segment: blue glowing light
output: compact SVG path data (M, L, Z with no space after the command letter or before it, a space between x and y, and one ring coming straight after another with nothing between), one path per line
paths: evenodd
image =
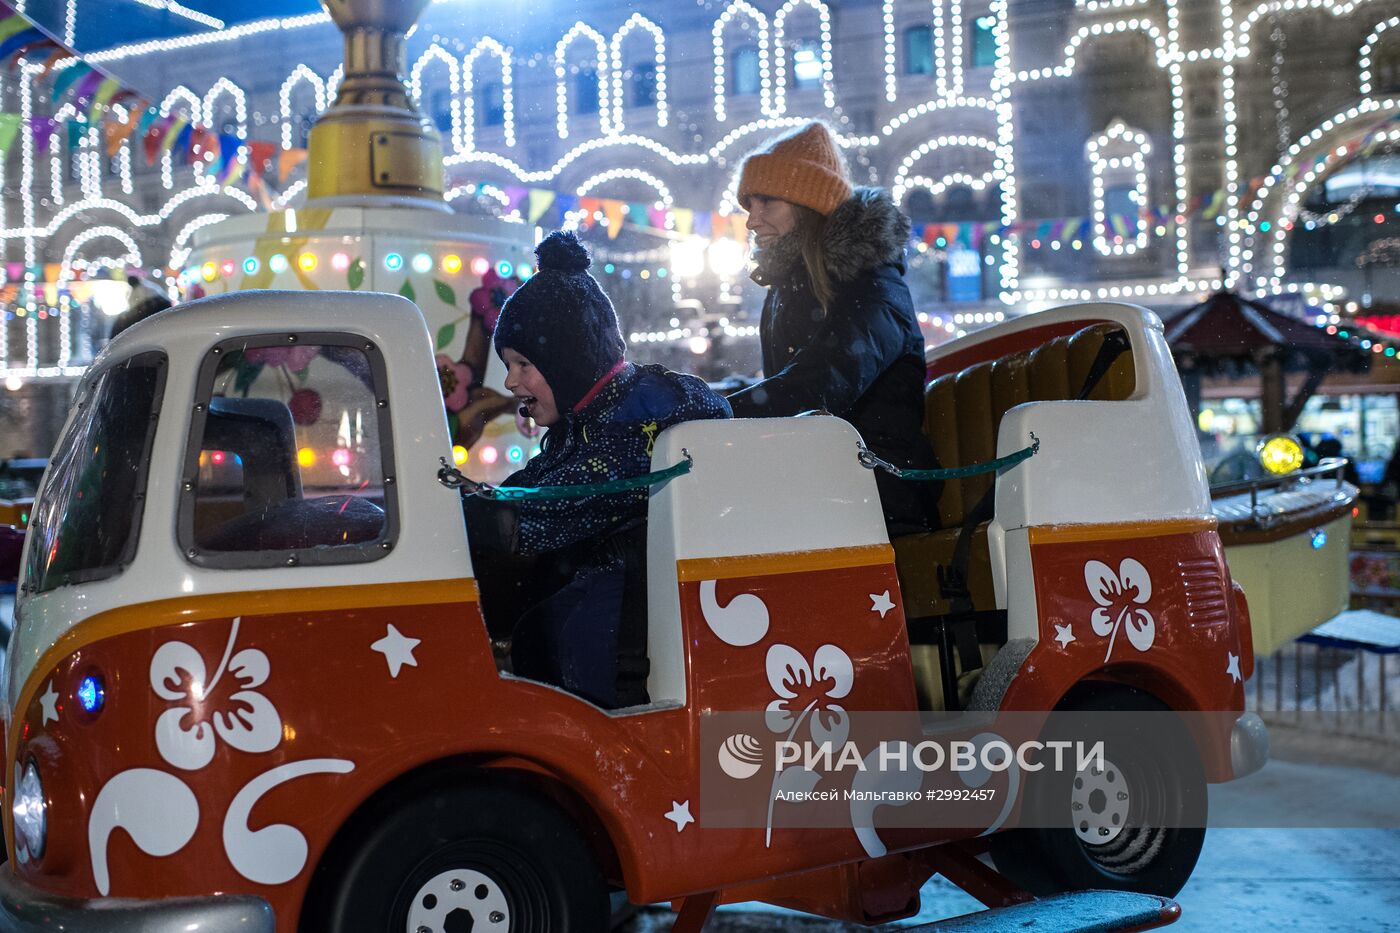
M426 253L420 253L415 255L412 261L412 266L415 271L421 274L431 271L433 262L431 256Z
M521 461L523 457L523 452L521 447L517 446L511 446L507 452L507 457L510 462L517 463Z
M384 258L384 264L386 269L390 271L396 271L402 268L404 261L402 255L395 253L388 253Z
M244 260L243 267L245 274L252 275L257 274L260 265L257 257L249 257Z
M77 698L83 709L89 713L95 712L101 708L104 700L104 692L100 679L92 675L83 678L78 687L76 693Z
M1313 549L1321 549L1327 544L1327 534L1325 530L1316 530L1311 537L1311 545Z
M269 262L269 267L273 273L280 274L288 270L289 264L285 255L278 253L270 257Z
M496 270L498 275L502 278L510 278L515 270L509 261L502 260L497 265Z
M541 453L542 449L540 445L534 445L531 450L530 455L532 458L537 456Z

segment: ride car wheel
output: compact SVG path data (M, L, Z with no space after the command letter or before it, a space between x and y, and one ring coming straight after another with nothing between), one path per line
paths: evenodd
M543 797L510 787L482 786L430 789L379 815L358 838L352 852L331 869L336 875L320 906L310 899L308 909L323 913L323 923L306 916L303 928L338 933L377 931L420 933L600 933L608 928L609 892L591 848L563 809Z
M1043 771L1027 778L1024 813L1052 815L1054 825L1017 829L995 835L989 842L993 862L1003 875L1038 896L1085 889L1127 890L1172 897L1185 885L1196 863L1204 840L1207 790L1204 774L1193 739L1179 720L1154 715L1144 730L1112 728L1106 737L1102 768L1091 765L1079 771ZM1074 695L1056 709L1067 712L1169 712L1169 708L1145 691L1106 685Z

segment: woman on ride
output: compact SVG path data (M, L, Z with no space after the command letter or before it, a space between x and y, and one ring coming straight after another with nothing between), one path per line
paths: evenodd
M910 224L885 189L851 186L834 138L825 125L813 122L770 142L744 159L736 197L748 214L747 227L756 241L754 281L768 289L760 324L764 380L728 397L735 417L789 416L820 409L850 421L873 453L901 468L929 469L938 466L923 431L924 344L903 272ZM901 481L881 470L875 476L890 535L928 530L934 520L939 484Z
M729 405L697 377L669 371L660 366L629 364L612 303L587 271L591 259L573 233L554 232L536 248L537 272L506 301L494 333L494 347L508 367L505 385L525 415L547 429L539 455L505 481L504 486L527 487L593 484L648 474L655 437L671 425L688 420L729 417ZM639 697L619 694L618 644L628 549L621 536L642 526L647 510L647 488L581 497L515 502L513 545L517 554L541 556L561 586L524 614L514 629L511 656L515 674L560 686L606 708L633 704Z

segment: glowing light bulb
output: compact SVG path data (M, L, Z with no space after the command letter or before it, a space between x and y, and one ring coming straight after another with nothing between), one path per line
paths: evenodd
M280 274L286 272L289 267L288 261L285 255L278 253L270 257L269 262L269 267L274 274Z
M415 272L422 274L428 273L432 268L432 258L426 253L419 253L414 256L412 260L412 267Z
M253 275L257 273L260 267L259 260L255 257L249 257L244 260L243 267L245 274L249 275Z
M298 256L298 267L304 272L310 273L316 269L318 264L318 258L314 253L304 252Z
M442 267L444 272L454 275L461 271L463 264L460 256L453 254L447 254L442 261Z
M483 463L490 465L495 463L499 457L499 452L495 447L487 446L482 449L480 456Z
M392 252L385 255L383 262L386 269L390 271L397 271L402 268L404 260L400 253Z
M490 269L490 262L484 257L479 256L472 259L470 268L473 275L482 276Z
M297 455L297 463L303 468L308 468L314 466L317 460L316 452L311 448L306 447L298 448Z
M336 271L346 271L350 264L350 260L348 254L341 252L337 252L332 256L331 263L332 268Z
M452 449L452 456L455 465L460 466L466 464L469 458L469 453L467 449L460 445L454 445Z

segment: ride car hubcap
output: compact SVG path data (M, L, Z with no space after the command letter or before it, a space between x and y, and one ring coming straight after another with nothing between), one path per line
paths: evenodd
M1102 767L1090 767L1076 773L1071 790L1071 813L1075 832L1086 845L1103 845L1116 839L1126 825L1130 802L1129 789L1122 773L1111 761L1104 759Z
M427 881L418 890L409 911L406 929L407 933L503 933L510 928L510 914L507 900L499 885L486 875L474 870L458 869L440 873Z

